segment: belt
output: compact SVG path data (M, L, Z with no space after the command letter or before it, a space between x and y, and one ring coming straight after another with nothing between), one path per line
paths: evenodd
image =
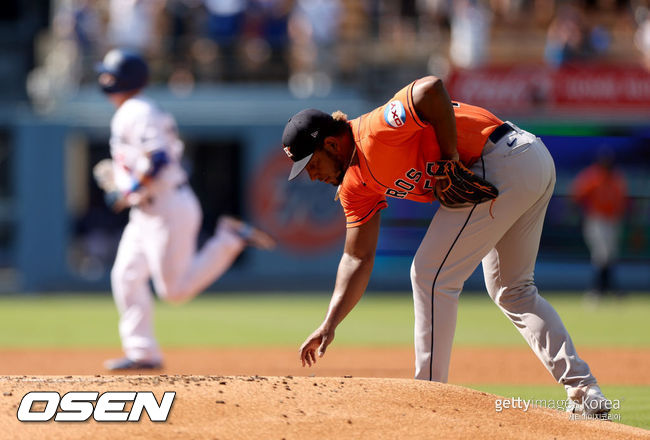
M490 141L494 144L498 143L503 137L513 131L515 130L511 125L506 122L497 127L488 137Z

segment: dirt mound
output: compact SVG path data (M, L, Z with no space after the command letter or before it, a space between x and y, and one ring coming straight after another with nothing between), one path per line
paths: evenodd
M610 422L594 420L570 420L566 413L542 408L495 410L497 396L457 386L404 379L389 379L334 377L321 378L282 376L205 376L173 375L145 376L98 376L0 376L0 423L5 437L20 439L46 438L51 439L156 438L267 439L344 438L407 438L411 439L458 438L507 439L571 438L648 439L648 431ZM79 423L61 422L26 423L17 421L17 409L23 396L30 391L58 391L61 395L70 391L153 391L159 401L165 391L177 391L168 422L152 422L143 414L141 422L103 423L92 421Z

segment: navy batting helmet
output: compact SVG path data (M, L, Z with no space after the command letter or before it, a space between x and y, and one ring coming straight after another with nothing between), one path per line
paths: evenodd
M102 62L96 66L96 70L99 74L98 82L104 93L113 93L130 91L139 89L143 87L147 84L149 76L149 71L146 61L138 54L129 50L119 49L113 49L106 54Z

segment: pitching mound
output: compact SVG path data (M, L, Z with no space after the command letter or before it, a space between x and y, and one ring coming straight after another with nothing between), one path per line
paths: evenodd
M404 379L386 379L335 377L326 378L262 376L97 376L56 377L0 376L0 424L3 428L3 437L19 439L46 438L50 439L125 438L131 439L170 438L250 439L269 438L284 439L397 438L444 438L511 439L567 438L648 439L648 431L610 422L594 420L569 420L567 413L541 408L495 410L496 396L457 386ZM17 410L23 396L30 391L57 391L62 395L71 391L153 391L159 402L165 391L176 391L176 396L167 422L151 422L144 413L140 422L36 422L26 423L17 421Z

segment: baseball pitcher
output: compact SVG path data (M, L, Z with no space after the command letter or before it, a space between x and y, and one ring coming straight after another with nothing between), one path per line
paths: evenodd
M336 328L357 303L365 291L372 271L380 226L380 212L387 207L387 197L430 203L437 199L441 203L413 260L411 272L415 313L415 378L446 382L456 322L458 299L464 283L481 261L489 295L521 333L540 360L557 381L565 386L571 402L570 411L606 415L611 405L602 394L587 364L579 357L562 321L550 304L540 296L534 283L533 274L544 217L555 183L554 163L543 142L534 135L498 118L483 108L451 100L440 78L426 77L415 81L399 91L384 105L351 121L340 111L331 116L314 109L303 110L291 118L285 127L282 142L285 151L293 163L290 180L305 169L311 178L338 186L338 195L347 220L346 239L331 301L324 321L306 340L300 348L301 363L311 366L334 339Z

